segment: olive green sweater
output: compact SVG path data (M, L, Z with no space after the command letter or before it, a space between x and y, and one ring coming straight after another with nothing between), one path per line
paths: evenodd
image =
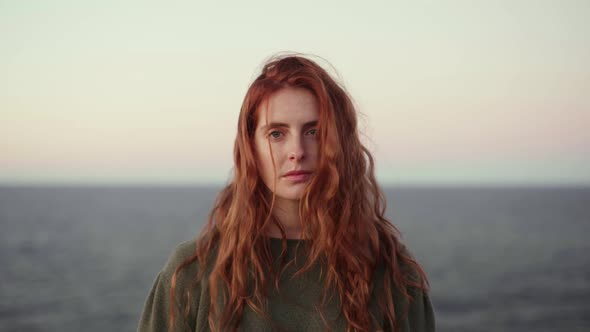
M246 307L239 325L239 331L325 331L326 328L316 307L324 290L324 285L319 282L319 269L312 268L307 273L295 278L290 277L304 263L304 259L297 259L298 265L291 265L281 276L279 286L280 294L274 290L269 293L267 310L272 322L258 316L251 308ZM175 331L210 331L208 324L209 304L209 293L205 275L201 282L193 283L198 270L196 261L181 270L177 276L177 282L175 294ZM192 239L177 246L164 267L159 273L145 302L138 327L138 332L167 331L169 323L170 297L170 281L177 266L194 254L195 243ZM411 288L408 292L416 299L410 303L408 316L402 323L402 331L424 331L428 332L435 331L434 311L429 296ZM378 299L383 293L382 289L384 269L379 267L375 274L373 291L369 309L386 332L391 330L385 323L384 315L379 311ZM334 296L328 306L323 309L323 313L330 323L333 331L346 331L347 321L340 313L338 296ZM287 240L287 256L289 260L295 257L297 244L305 240ZM282 249L282 240L270 238L273 257L279 257ZM395 291L393 296L397 318L406 302L402 295L395 296ZM184 312L186 301L186 290L190 290L190 300L191 304L188 319L184 319Z

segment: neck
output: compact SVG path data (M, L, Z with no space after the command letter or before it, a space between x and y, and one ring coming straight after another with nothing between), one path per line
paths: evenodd
M277 197L276 196L274 207L272 213L273 217L280 223L284 230L288 239L301 239L301 222L299 214L299 200L289 200ZM278 238L282 237L280 229L275 224L271 224L267 233L268 236Z

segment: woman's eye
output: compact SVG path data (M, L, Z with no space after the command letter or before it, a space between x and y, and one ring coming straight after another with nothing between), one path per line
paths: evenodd
M308 134L313 135L315 135L317 133L317 129L312 129L308 131Z
M279 138L282 133L279 131L273 131L271 132L270 132L269 136L273 138Z

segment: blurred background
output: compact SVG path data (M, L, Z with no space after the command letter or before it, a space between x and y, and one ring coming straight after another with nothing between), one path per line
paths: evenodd
M343 83L358 105L363 140L376 157L376 174L388 198L388 215L429 276L439 331L588 331L590 322L590 162L590 1L451 1L299 2L253 1L234 3L123 1L24 1L0 1L0 290L0 331L133 331L154 278L176 245L195 236L203 225L218 190L230 179L237 119L243 96L265 60L280 51L310 54Z

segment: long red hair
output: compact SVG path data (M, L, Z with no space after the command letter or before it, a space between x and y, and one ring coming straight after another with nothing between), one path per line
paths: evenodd
M308 239L307 260L298 274L307 271L318 261L325 269L326 290L319 308L327 302L328 290L335 290L341 302L341 311L348 323L348 331L368 331L376 328L368 309L372 288L371 281L378 265L386 266L382 298L379 303L389 327L398 327L407 314L411 297L407 291L410 286L428 291L428 281L423 270L402 243L398 229L384 217L386 202L374 176L374 159L360 140L357 125L357 113L349 95L322 67L304 56L291 54L272 57L264 66L261 73L250 86L241 106L234 148L234 173L232 181L220 192L210 213L208 222L198 238L195 254L177 268L172 279L171 303L174 303L176 273L196 260L201 268L197 280L201 280L206 266L211 266L208 279L211 305L208 320L211 329L215 331L236 330L246 305L264 318L269 318L264 310L267 287L273 283L278 287L278 273L267 271L273 260L269 242L264 233L270 222L278 226L285 239L285 233L279 222L271 214L274 203L274 194L266 187L258 173L253 139L260 105L279 89L290 87L308 89L317 99L321 111L318 126L319 164L300 201L300 214L302 222L302 238ZM396 316L396 310L392 296L394 289L408 300L401 318ZM174 323L174 310L170 309L170 322ZM218 305L218 299L223 299L222 306ZM330 324L324 319L327 329Z

